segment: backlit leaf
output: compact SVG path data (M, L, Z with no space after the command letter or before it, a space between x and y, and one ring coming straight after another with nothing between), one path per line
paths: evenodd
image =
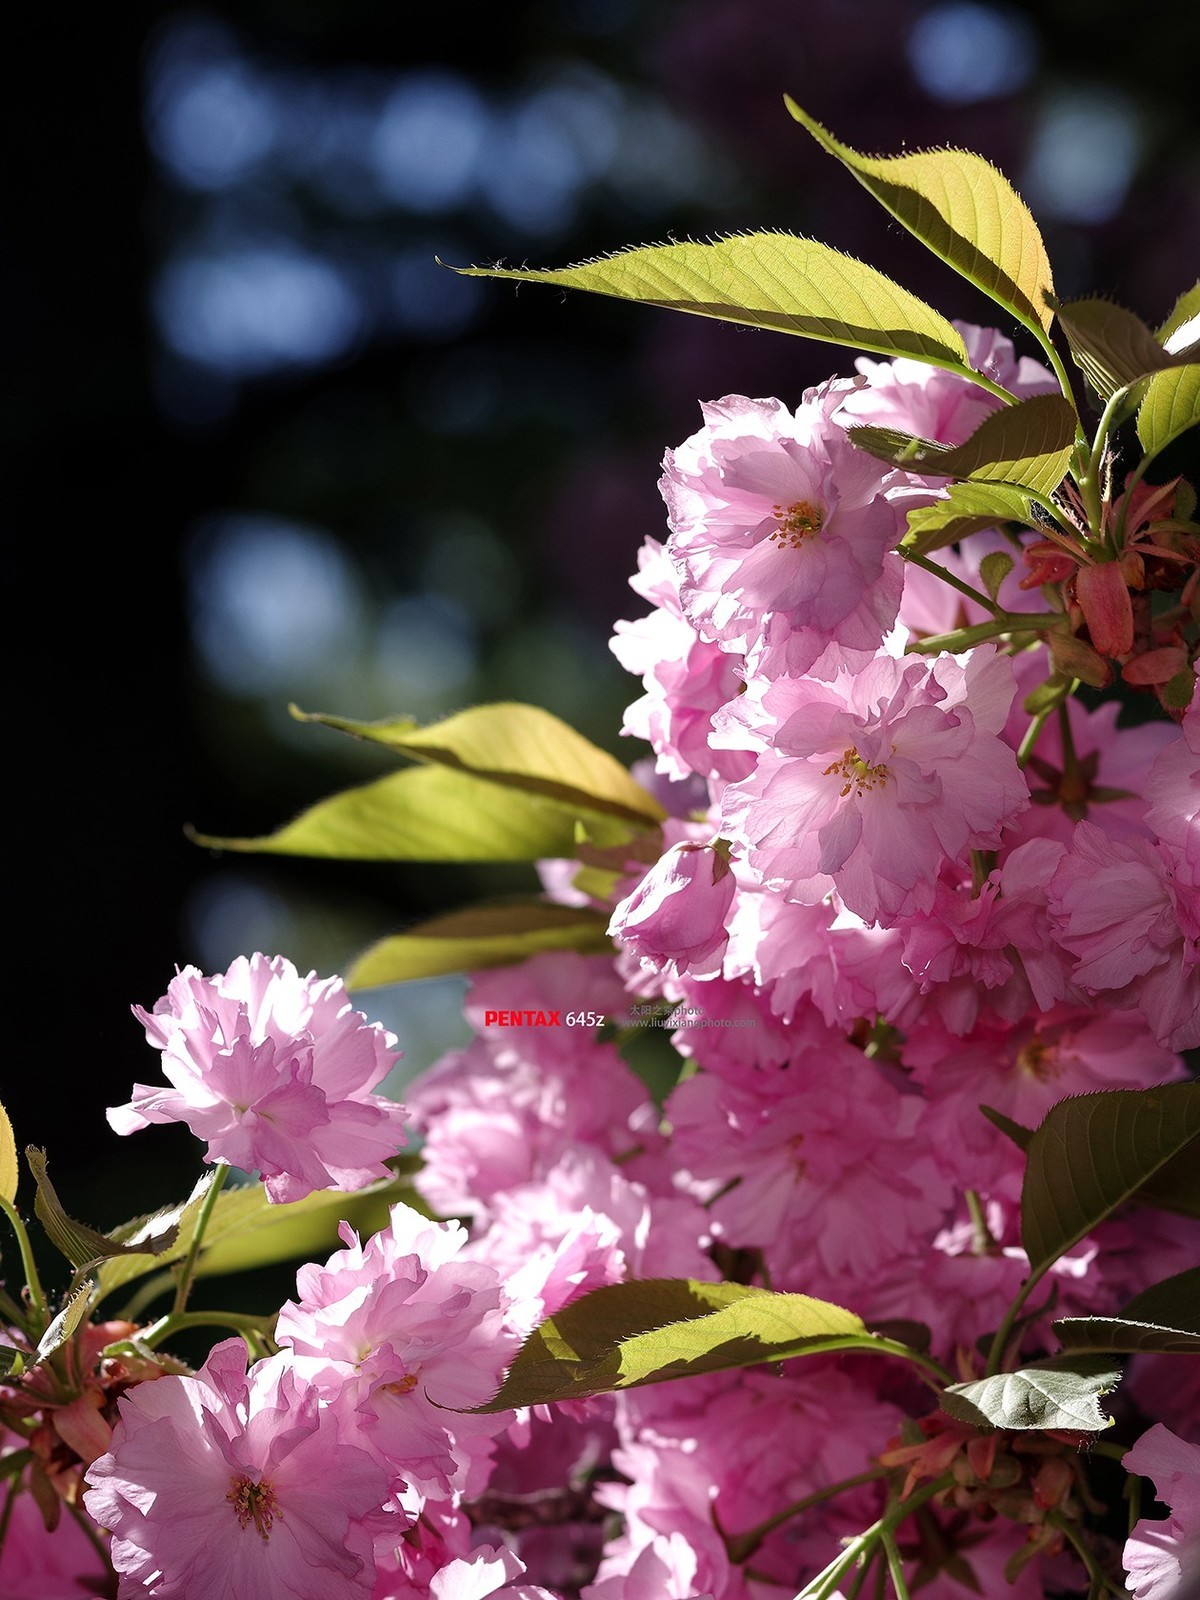
M1008 485L959 482L948 485L945 498L930 505L915 508L908 513L908 534L901 547L923 555L956 542L976 532L1013 521L1024 526L1037 526L1032 497L1023 490Z
M50 1323L39 1341L37 1354L39 1361L43 1361L68 1342L88 1312L94 1285L87 1281L69 1295L63 1307Z
M1073 406L1060 395L1036 395L989 414L966 442L951 449L918 439L888 459L918 474L1018 486L1037 496L1046 497L1063 482L1075 444L1077 420ZM882 430L849 428L850 440L875 454Z
M607 1286L583 1295L540 1325L524 1343L495 1399L476 1410L493 1413L519 1406L579 1398L700 1373L752 1365L821 1351L878 1348L858 1317L840 1307L799 1294L780 1294L730 1283L706 1283L693 1280L649 1280Z
M77 1269L86 1269L111 1257L125 1255L162 1256L176 1237L169 1227L157 1235L131 1243L77 1221L65 1212L48 1177L45 1152L31 1146L26 1149L26 1159L37 1186L35 1211L49 1239Z
M1022 1238L1035 1279L1103 1220L1135 1196L1181 1152L1200 1141L1200 1083L1180 1083L1143 1090L1111 1090L1070 1097L1053 1106L1030 1139L1022 1195ZM1192 1184L1200 1186L1200 1167L1191 1162Z
M561 802L575 809L600 812L643 825L663 821L665 810L616 759L549 712L535 706L506 702L481 705L424 728L409 719L363 722L290 708L298 720L322 724L383 745L408 757L450 768Z
M793 334L889 356L905 355L979 379L970 367L961 335L938 312L873 268L816 241L782 233L754 232L706 243L678 242L637 247L560 269L466 268L462 274L559 286Z
M1200 423L1200 363L1194 362L1156 374L1149 382L1137 413L1136 432L1148 456L1157 454L1189 428Z
M348 988L357 989L495 966L514 965L543 950L572 950L595 953L612 951L606 931L609 918L589 909L533 900L509 904L481 906L444 915L379 941L356 960L346 978Z
M498 785L448 767L418 766L393 773L319 802L271 835L254 838L227 838L192 834L198 844L227 850L342 859L408 861L526 861L549 857L571 857L575 851L577 811L540 795ZM608 826L617 837L628 832L628 825L589 812L589 822L602 834Z
M1157 331L1160 341L1173 352L1179 352L1200 344L1200 280L1180 295L1171 312Z
M941 1397L942 1409L959 1421L1011 1430L1056 1429L1097 1433L1112 1423L1100 1407L1100 1399L1118 1385L1122 1372L1108 1360L1084 1356L1065 1363L1059 1361L1040 1363L973 1382L950 1386Z
M18 1158L14 1134L10 1120L2 1104L0 1104L0 1196L12 1203L15 1199L18 1187L19 1175Z
M1046 331L1052 321L1054 292L1051 268L1038 227L1028 209L1006 178L979 155L950 148L890 157L868 157L839 142L788 97L784 97L790 113L904 225L934 253L1032 329Z

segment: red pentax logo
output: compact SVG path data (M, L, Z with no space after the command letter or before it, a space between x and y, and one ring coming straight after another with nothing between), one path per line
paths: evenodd
M510 1011L506 1010L487 1010L485 1014L485 1026L514 1027L560 1027L561 1023L559 1011L523 1010Z

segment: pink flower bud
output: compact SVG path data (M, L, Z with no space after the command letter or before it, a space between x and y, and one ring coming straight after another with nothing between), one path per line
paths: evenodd
M719 974L728 937L726 923L734 895L735 883L723 840L704 846L688 843L677 845L658 860L630 895L616 907L608 931L634 953L657 968L668 967L675 973L709 977Z

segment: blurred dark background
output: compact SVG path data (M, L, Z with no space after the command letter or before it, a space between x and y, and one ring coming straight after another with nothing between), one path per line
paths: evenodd
M22 1142L48 1144L60 1183L105 1221L190 1184L195 1155L182 1129L143 1135L149 1192L114 1190L97 1165L122 1153L101 1112L158 1069L127 1009L161 995L177 962L214 970L256 947L332 972L374 937L490 889L532 886L530 874L217 858L186 842L184 823L227 835L267 831L313 799L379 770L378 754L287 718L287 701L364 718L404 712L428 719L481 700L516 697L548 706L612 749L632 687L605 648L613 620L645 609L625 586L643 536L664 534L656 483L662 450L696 429L696 400L738 391L787 399L853 360L847 352L685 317L455 277L434 261L557 264L630 243L769 225L810 234L880 265L949 314L990 321L986 302L924 253L783 112L785 90L861 150L953 144L981 151L1016 180L1043 225L1063 296L1100 290L1158 322L1200 263L1200 142L1193 85L1200 27L1174 6L1095 0L755 0L521 0L502 6L417 7L374 0L245 0L239 4L94 8L30 25L10 54L4 309L15 363L5 433L12 448L9 756L21 780L9 830L18 1043L7 1048L0 1087ZM456 1030L455 986L433 984L379 1000L414 1062L429 1058Z

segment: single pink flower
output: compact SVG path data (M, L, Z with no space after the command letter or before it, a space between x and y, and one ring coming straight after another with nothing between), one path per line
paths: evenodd
M1172 1513L1166 1521L1142 1519L1135 1526L1125 1546L1123 1560L1130 1590L1140 1600L1184 1600L1196 1592L1192 1586L1200 1580L1200 1448L1183 1441L1161 1424L1154 1425L1126 1454L1122 1462L1127 1471L1152 1479L1158 1497Z
M667 547L679 573L682 609L703 638L716 641L727 651L754 655L759 671L809 671L831 645L851 653L854 665L869 659L894 621L903 584L903 565L894 548L904 529L882 490L888 469L851 445L830 415L847 389L843 384L810 391L794 414L779 401L733 396L703 407L705 426L665 459L661 486L673 532Z
M245 1368L245 1345L237 1339L218 1344L195 1377L168 1376L123 1396L111 1451L89 1468L84 1505L99 1525L112 1533L112 1560L120 1578L119 1600L195 1600L199 1597L285 1597L289 1600L369 1600L374 1579L373 1533L367 1519L377 1519L386 1493L385 1474L363 1449L345 1441L334 1412L322 1406L316 1389L301 1383L284 1354Z
M945 862L963 862L969 849L995 849L1004 825L1028 803L1028 791L1012 750L1000 736L1016 686L1008 662L981 646L963 662L946 654L930 664L879 656L857 675L841 671L831 683L811 678L781 678L757 694L748 691L726 714L732 739L748 726L765 747L753 776L727 787L722 798L723 832L733 839L768 886L803 904L819 901L835 888L845 906L867 921L894 922L897 918L933 908L937 878Z
M677 974L688 972L700 977L717 975L728 940L726 926L735 893L735 882L726 847L718 840L706 845L684 843L674 846L650 869L633 891L616 906L607 932L653 968L665 967Z
M512 1600L556 1600L550 1591L535 1585L510 1582L525 1573L525 1565L512 1552L500 1546L481 1546L474 1551L469 1559L456 1559L432 1576L429 1590L430 1600L485 1600L488 1596L508 1597Z
M287 959L238 958L226 973L207 978L192 966L179 972L152 1012L134 1008L151 1044L163 1052L163 1070L171 1088L135 1084L131 1103L107 1110L109 1124L123 1135L156 1123L181 1121L207 1142L206 1159L261 1172L271 1202L295 1201L320 1188L358 1189L389 1174L383 1163L404 1143L402 1106L372 1092L399 1059L394 1036L353 1009L340 978L302 977Z

